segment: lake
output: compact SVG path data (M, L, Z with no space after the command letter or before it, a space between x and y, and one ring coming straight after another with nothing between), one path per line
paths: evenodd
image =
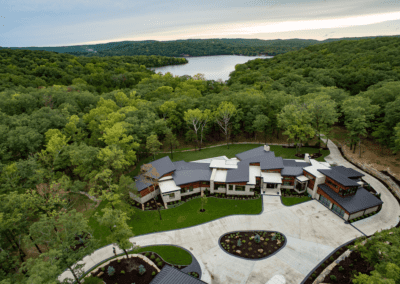
M250 60L253 60L257 58L273 58L273 56L251 56L229 55L220 55L216 56L187 57L188 63L183 65L178 65L168 66L153 68L147 68L154 71L157 73L160 72L165 75L168 72L175 76L175 75L179 76L188 75L193 76L199 73L204 74L206 80L215 80L222 79L223 81L227 81L231 72L235 70L235 65L245 63Z

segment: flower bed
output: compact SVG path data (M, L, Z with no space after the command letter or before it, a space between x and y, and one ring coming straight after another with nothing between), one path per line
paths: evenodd
M227 253L249 259L262 259L267 257L279 250L283 247L286 241L286 238L278 232L262 231L245 231L241 232L230 233L225 235L220 238L219 242L222 247Z
M101 279L107 284L112 283L125 284L129 284L133 283L138 284L149 284L153 279L158 272L153 266L149 264L144 260L138 257L131 257L128 259L125 258L117 260L117 259L112 261L107 265L98 270L94 273L92 275Z

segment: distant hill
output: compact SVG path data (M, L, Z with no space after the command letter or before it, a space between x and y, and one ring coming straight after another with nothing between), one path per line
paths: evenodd
M185 40L163 41L148 40L144 41L133 41L111 42L103 44L85 45L50 47L0 47L4 48L26 50L42 50L88 57L97 56L101 57L108 56L124 56L147 55L156 55L172 57L196 56L217 55L245 55L252 56L264 54L272 56L298 50L311 45L343 40L354 40L372 38L377 38L382 36L374 37L333 38L322 41L307 39L293 39L283 40L279 39L273 40L249 39L191 39ZM400 35L396 35L392 37L399 37Z

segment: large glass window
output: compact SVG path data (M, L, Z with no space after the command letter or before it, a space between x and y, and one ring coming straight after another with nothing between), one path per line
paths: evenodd
M233 190L233 185L229 185L229 190Z
M236 185L235 190L236 191L245 191L245 187L244 186L240 186Z
M267 183L267 188L276 188L276 184L271 183Z
M331 203L328 199L321 195L320 194L320 199L319 199L321 203L325 206L329 208L329 207Z
M341 217L343 217L345 212L343 209L338 206L334 204L333 203L332 210L332 211Z
M190 186L188 191L191 192L193 192L193 186Z

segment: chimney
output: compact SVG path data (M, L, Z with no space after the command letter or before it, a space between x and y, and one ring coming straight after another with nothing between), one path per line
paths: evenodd
M266 152L270 151L270 146L264 145L264 149Z
M310 154L306 153L304 159L305 162L310 163L310 160L309 155Z

